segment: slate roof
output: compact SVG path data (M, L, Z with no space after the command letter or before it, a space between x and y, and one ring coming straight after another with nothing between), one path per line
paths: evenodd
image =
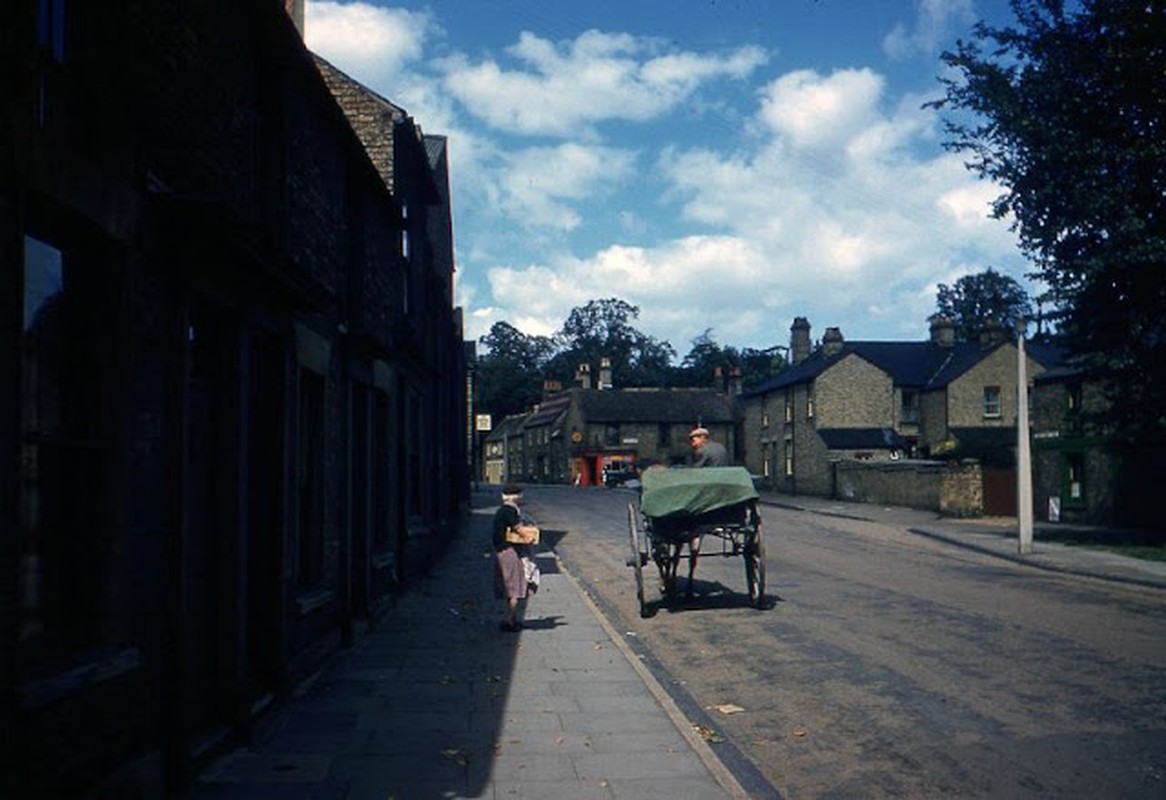
M889 427L874 428L824 428L817 431L819 436L830 450L885 449L906 449L907 443L901 436Z
M548 398L540 403L535 411L530 414L524 421L523 426L527 428L552 424L568 411L570 404L570 394L562 393Z
M924 390L944 388L1004 344L985 347L976 342L957 342L949 347L930 342L862 341L845 342L839 353L825 358L820 352L763 382L743 395L753 397L780 389L809 382L850 353L861 357L890 375L895 386ZM1054 347L1026 343L1027 354L1046 367L1056 366L1062 359L1060 351Z
M523 422L527 417L526 413L525 414L511 415L505 418L494 427L486 437L486 441L495 441L502 440L517 433L521 428Z
M724 393L714 389L631 389L627 390L579 390L581 415L589 422L606 423L661 423L706 424L733 423L735 418L731 401Z

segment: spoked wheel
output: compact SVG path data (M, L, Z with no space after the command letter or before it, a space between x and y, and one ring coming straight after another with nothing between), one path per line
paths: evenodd
M763 609L765 604L765 548L760 524L758 524L751 541L745 548L745 564L750 603L753 608Z
M644 593L644 568L646 561L646 555L643 540L638 530L636 517L637 513L634 504L628 504L629 532L631 551L631 556L627 564L634 568L638 607L641 618L649 616Z

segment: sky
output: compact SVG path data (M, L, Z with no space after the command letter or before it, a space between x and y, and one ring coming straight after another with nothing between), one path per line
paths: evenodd
M938 286L993 267L1036 294L1008 221L991 219L988 204L1003 191L965 168L966 155L944 151L941 117L923 104L942 95L940 54L970 36L974 22L1012 23L1007 0L463 0L326 2L307 0L304 35L309 49L409 113L425 133L448 136L455 243L455 303L464 309L465 339L477 341L501 320L529 335L553 335L577 306L614 297L640 308L635 328L673 346L680 360L705 333L721 346L762 349L787 344L794 317L807 317L817 340L827 327L838 327L847 340L920 340L926 338Z

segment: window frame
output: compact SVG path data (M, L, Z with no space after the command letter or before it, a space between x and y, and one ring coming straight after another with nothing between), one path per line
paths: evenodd
M982 401L982 414L985 419L998 419L1002 417L1002 394L1000 385L985 385L983 388Z

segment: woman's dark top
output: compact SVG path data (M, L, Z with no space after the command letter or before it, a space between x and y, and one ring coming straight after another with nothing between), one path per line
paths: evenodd
M517 508L508 504L503 504L496 510L493 521L493 547L498 552L514 545L505 541L505 533L508 528L518 526L521 518Z

